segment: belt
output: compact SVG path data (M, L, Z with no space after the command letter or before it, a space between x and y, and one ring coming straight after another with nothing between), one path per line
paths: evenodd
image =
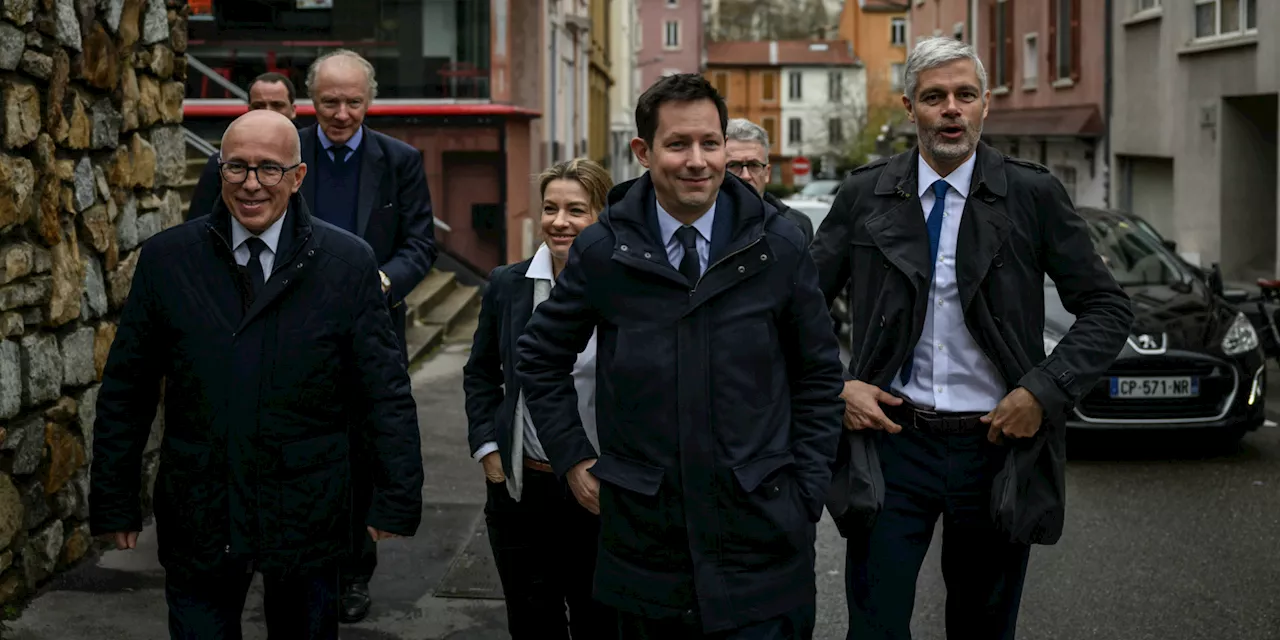
M547 463L526 457L524 459L524 467L526 468L549 473L554 473L553 468Z
M904 400L903 404L897 407L886 407L888 416L904 428L911 428L922 432L947 435L980 433L987 431L988 425L982 423L980 419L986 413L955 413L939 412L914 406Z

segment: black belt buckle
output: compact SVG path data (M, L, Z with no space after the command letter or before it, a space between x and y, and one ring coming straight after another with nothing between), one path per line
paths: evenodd
M909 410L912 416L911 423L913 428L919 431L938 434L967 434L977 432L980 425L980 414L966 414L944 415L932 410L911 407Z

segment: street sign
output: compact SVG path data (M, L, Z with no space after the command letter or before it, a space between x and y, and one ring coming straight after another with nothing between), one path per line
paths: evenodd
M805 157L801 156L795 158L792 163L793 174L797 176L806 176L810 173L811 167L809 160Z

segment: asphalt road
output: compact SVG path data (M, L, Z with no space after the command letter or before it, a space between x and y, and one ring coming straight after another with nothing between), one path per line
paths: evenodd
M1026 640L1280 640L1280 464L1280 429L1268 427L1247 436L1238 449L1222 451L1209 439L1155 433L1070 439L1067 529L1058 545L1034 548L1017 637ZM342 629L343 640L496 640L507 638L500 589L496 588L481 515L484 493L478 469L467 457L460 371L465 354L444 353L414 375L427 477L423 525L417 537L384 543L372 589L376 604L367 621ZM154 559L154 537L148 529L134 552L110 552L58 579L0 637L18 640L64 640L166 637L162 571ZM830 521L820 527L818 566L819 591L818 640L839 640L845 638L844 546ZM915 640L942 640L945 596L935 543L920 575L914 624ZM245 640L264 639L260 589L255 585L244 612ZM1270 406L1280 410L1279 383L1268 392Z

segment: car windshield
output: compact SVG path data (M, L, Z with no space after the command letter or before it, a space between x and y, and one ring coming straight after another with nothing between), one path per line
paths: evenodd
M805 186L797 193L797 197L810 198L833 195L839 185L839 181L829 180L819 180L811 182Z
M1088 221L1090 232L1096 250L1117 281L1122 286L1166 285L1185 284L1193 277L1180 260L1165 247L1157 236L1122 218L1111 216L1099 216Z

